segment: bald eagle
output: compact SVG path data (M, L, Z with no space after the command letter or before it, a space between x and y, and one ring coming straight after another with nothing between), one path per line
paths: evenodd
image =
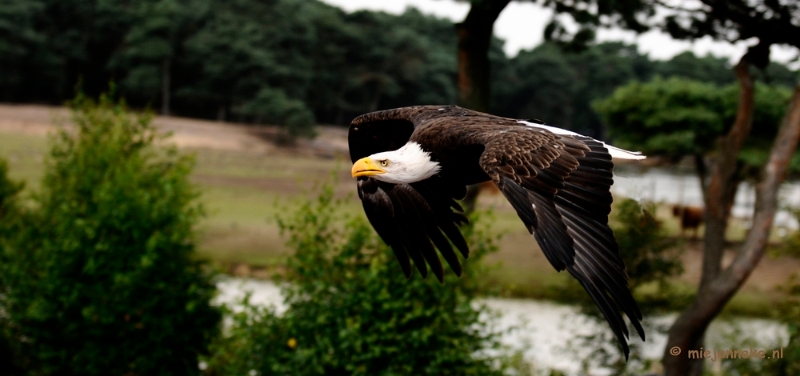
M618 307L626 314L643 341L642 316L628 286L628 277L614 236L607 223L611 208L612 158L644 159L640 153L623 150L573 132L537 123L500 117L452 106L415 106L369 113L355 118L350 125L348 140L353 167L351 173L357 179L358 193L368 220L382 239L391 247L406 277L412 276L411 260L424 278L428 272L426 263L441 283L444 273L442 264L435 251L436 247L455 274L461 276L462 269L453 247L466 259L470 248L456 226L468 222L457 201L466 195L466 186L491 180L511 204L556 271L566 270L577 279L599 308L615 334L627 359L629 352L627 341L629 334Z

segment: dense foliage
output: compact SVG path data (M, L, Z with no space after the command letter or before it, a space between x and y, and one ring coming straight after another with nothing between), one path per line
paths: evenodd
M288 264L287 283L282 287L288 310L278 316L273 310L246 305L247 309L233 316L233 323L226 336L215 345L215 355L209 360L209 371L223 375L474 375L501 374L500 365L486 352L499 347L496 336L486 321L487 310L473 302L479 287L480 258L495 248L493 240L482 227L468 226L465 234L472 249L462 279L449 274L442 285L434 279L424 280L417 274L406 280L391 252L362 217L343 219L344 213L329 187L325 187L319 196L306 202L295 212L281 219L281 226L290 239L288 243L295 251Z
M595 103L595 108L609 127L610 134L620 146L641 150L647 154L678 158L688 155L704 155L711 152L717 147L716 140L730 130L736 115L739 91L738 85L732 84L721 87L709 83L679 78L663 79L659 77L649 82L632 82L617 89L611 96ZM791 90L785 87L774 85L757 84L755 94L753 129L740 156L741 161L750 166L759 166L766 162L768 153L791 96ZM796 158L792 165L795 170L800 166L800 159Z
M616 128L616 123L611 121L603 122L599 113L591 106L594 101L607 98L619 88L631 82L646 82L658 77L691 79L703 83L723 86L735 83L735 76L724 58L717 58L712 56L698 57L690 52L680 54L667 61L655 61L637 51L636 46L617 42L605 42L577 53L566 53L554 44L543 44L529 51L523 51L507 62L495 64L493 87L493 111L501 115L518 118L537 118L556 125L600 138L605 138L612 123ZM759 72L763 79L777 87L793 87L798 78L796 73L779 64L772 64L763 72ZM655 98L626 98L631 101L621 104L633 107ZM616 136L624 131L610 134Z
M412 8L400 15L363 11L348 13L315 0L133 0L115 3L96 0L7 0L0 4L0 101L60 103L70 97L77 82L92 96L104 91L109 81L120 82L120 91L135 107L149 104L165 112L188 116L286 125L296 135L307 134L311 123L345 124L360 112L418 104L453 104L456 100L456 33L451 21L427 16ZM631 46L619 43L602 43L581 51L565 52L557 42L548 43L510 59L501 52L502 40L495 39L489 52L492 65L492 112L514 117L534 118L602 137L604 130L590 103L611 93L616 87L632 80L647 81L655 75L687 77L723 86L735 80L724 59L681 54L666 62L654 61ZM780 85L793 85L798 76L781 65L771 64L763 75Z
M91 95L102 93L110 79L120 82L121 93L135 105L154 104L166 111L198 117L214 117L292 125L306 125L311 122L343 123L356 114L382 107L414 103L452 103L455 98L455 36L451 22L426 16L412 9L399 16L373 12L358 12L350 14L317 1L295 0L134 0L122 2L106 2L94 0L12 0L0 4L0 68L4 73L0 80L0 101L59 103L71 95L73 86L80 80L85 91ZM289 114L280 111L285 101L293 101Z
M46 167L41 189L10 223L5 215L0 220L0 231L12 225L14 232L3 231L0 273L0 324L8 338L16 363L32 375L192 375L197 373L198 355L206 351L211 338L215 336L221 315L219 309L208 305L216 289L202 264L194 259L193 227L202 212L196 201L197 192L188 179L193 159L178 154L176 148L153 146L163 139L150 124L150 115L130 115L124 105L102 95L98 103L80 95L73 103L73 127L63 129L55 136ZM5 214L8 202L3 198L18 189L0 180L1 211Z
M8 240L19 228L19 220L22 213L22 209L19 204L19 194L23 187L22 183L11 181L8 177L8 163L0 158L0 269L10 262L7 251ZM23 371L14 361L12 346L13 339L8 326L0 325L0 369L4 369L4 374L11 376L23 375ZM8 316L1 311L6 295L5 281L0 273L0 323Z

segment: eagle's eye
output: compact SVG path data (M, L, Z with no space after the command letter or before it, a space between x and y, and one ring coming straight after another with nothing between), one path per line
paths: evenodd
M387 160L380 160L379 162L382 167L386 167L391 163Z

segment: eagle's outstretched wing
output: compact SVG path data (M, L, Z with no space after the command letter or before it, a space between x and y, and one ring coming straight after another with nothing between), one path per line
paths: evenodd
M623 310L635 327L640 337L644 340L644 332L641 325L642 316L628 286L628 278L613 233L608 225L608 215L611 209L612 197L609 190L613 182L613 164L609 152L601 142L585 137L555 134L545 129L524 127L497 134L488 142L480 161L481 166L498 186L537 241L547 258L558 271L565 269L578 280L597 305L617 337L627 358L629 351L627 344L628 330L616 306Z

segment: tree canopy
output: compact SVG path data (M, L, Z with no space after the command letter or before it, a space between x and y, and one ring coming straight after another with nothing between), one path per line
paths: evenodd
M719 87L713 84L676 77L665 79L659 77L647 83L633 82L619 88L608 98L595 103L595 107L607 124L611 124L610 133L620 144L641 149L647 153L678 158L687 155L701 155L715 150L717 138L729 131L736 114L737 106L738 86L734 84ZM767 148L774 137L792 93L787 87L759 85L755 98L753 133L748 140L748 146Z
M119 82L119 92L134 106L159 108L161 112L193 117L227 119L245 122L281 124L303 135L313 123L345 124L356 115L376 109L419 104L454 104L457 100L457 34L451 21L428 16L412 8L399 15L366 11L348 13L317 1L283 0L132 0L125 2L102 2L95 0L9 0L0 5L0 101L59 104L71 97L77 84L90 96L103 92L111 81ZM606 131L590 104L632 80L647 81L656 75L686 77L725 86L736 81L725 59L684 53L668 61L654 61L631 45L616 42L595 44L583 49L565 50L560 39L510 58L501 51L502 41L494 37L489 48L493 92L490 112L513 117L534 118L601 137ZM798 75L784 66L772 64L763 75L778 84L792 84Z

